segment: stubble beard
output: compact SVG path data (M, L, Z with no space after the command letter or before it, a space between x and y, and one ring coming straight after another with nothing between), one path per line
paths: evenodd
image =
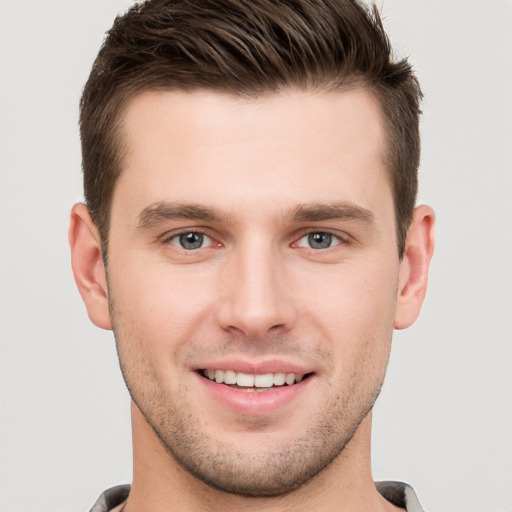
M301 436L265 449L248 449L212 437L198 427L199 423L191 414L185 392L167 392L157 385L154 377L155 373L143 351L144 340L126 334L132 330L120 328L118 322L112 321L122 374L132 399L157 437L168 456L190 474L210 487L226 493L250 497L273 497L283 495L299 488L329 466L335 459L339 459L365 417L369 414L380 392L384 377L386 364L373 381L360 385L364 375L355 371L346 387L337 392L331 391L332 398L326 402L312 424ZM257 431L265 436L265 425L255 420L247 429L252 434ZM111 306L112 319L118 319L115 315Z
M174 404L164 408L154 403L141 403L141 398L128 387L132 399L160 441L162 446L170 457L189 473L210 487L227 493L250 497L273 497L286 494L302 486L340 457L361 423L370 411L378 394L358 410L356 417L341 414L323 415L317 425L307 430L301 437L267 450L242 450L238 447L228 443L214 440L196 427L197 422L184 411L185 404Z

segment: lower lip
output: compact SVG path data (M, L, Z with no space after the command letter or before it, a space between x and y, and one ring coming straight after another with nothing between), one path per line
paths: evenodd
M290 386L286 385L263 391L245 391L240 389L217 383L197 374L197 377L206 389L216 400L232 409L235 412L248 415L257 415L268 414L277 411L291 403L311 385L315 377L311 375L299 383Z

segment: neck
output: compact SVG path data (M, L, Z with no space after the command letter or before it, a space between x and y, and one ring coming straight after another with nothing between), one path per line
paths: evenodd
M249 511L257 510L269 512L287 510L293 510L298 512L315 510L321 512L338 511L357 512L398 511L398 509L382 498L375 488L371 474L370 454L371 424L371 412L362 422L351 440L337 458L312 479L294 491L281 496L271 497L251 497L234 495L212 488L196 478L178 464L167 452L137 407L132 402L132 416L134 459L134 471L132 489L123 512L135 512L206 511L213 512L234 509Z

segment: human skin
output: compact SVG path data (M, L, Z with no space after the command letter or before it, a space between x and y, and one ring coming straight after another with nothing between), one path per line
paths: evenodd
M370 461L371 409L382 385L390 349L393 328L407 328L418 316L426 288L428 267L433 247L433 211L425 206L416 208L403 259L398 258L393 200L385 157L384 132L378 103L368 91L361 89L342 92L287 91L257 99L243 99L207 92L145 92L132 99L123 116L124 153L121 176L113 195L108 250L108 286L98 233L84 205L74 205L70 233L75 276L92 321L101 328L114 329L122 370L133 400L134 474L132 490L125 511L160 510L225 510L227 506L251 510L394 510L374 489ZM205 369L234 370L256 375L275 372L307 374L303 382L260 392L214 383L202 374ZM201 248L180 248L185 233L201 233ZM311 246L313 233L320 235L327 248Z

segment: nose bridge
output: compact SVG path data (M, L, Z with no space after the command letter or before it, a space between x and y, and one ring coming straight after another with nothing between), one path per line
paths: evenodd
M233 252L225 266L223 283L225 287L222 294L222 299L219 310L219 322L224 329L242 331L247 337L256 338L261 338L271 330L281 329L286 330L290 327L294 319L294 311L286 285L286 272L282 256L270 240L260 236L255 236L239 245Z

